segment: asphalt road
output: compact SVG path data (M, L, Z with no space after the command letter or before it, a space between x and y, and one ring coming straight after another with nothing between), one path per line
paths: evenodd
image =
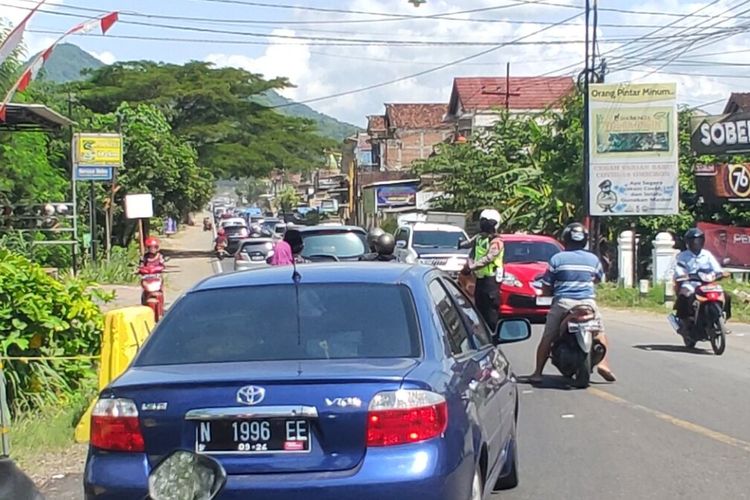
M747 474L750 463L750 407L750 326L735 325L724 356L716 357L709 350L692 352L683 349L681 339L673 333L663 317L605 310L604 317L611 344L612 366L619 380L610 385L595 376L596 383L588 390L569 389L551 365L544 372L550 376L540 388L521 383L520 443L521 486L497 497L510 500L553 499L750 499L750 479ZM529 374L533 367L533 353L542 328L535 327L534 338L526 343L507 346L505 350L518 374Z
M520 445L521 484L517 489L499 494L493 498L512 500L585 500L750 499L750 368L750 325L734 325L725 354L721 357L713 356L707 343L698 346L707 350L686 351L663 317L632 312L603 311L611 346L611 364L618 378L617 383L609 384L594 376L594 384L587 390L570 389L550 364L546 371L548 378L542 386L536 388L521 382ZM507 346L505 350L518 376L532 372L534 350L542 329L535 325L533 338L528 342ZM213 272L227 272L233 269L232 259L212 262ZM49 498L77 498L63 495Z

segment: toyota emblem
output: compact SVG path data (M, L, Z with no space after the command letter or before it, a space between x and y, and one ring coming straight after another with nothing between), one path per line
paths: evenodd
M265 388L249 385L251 386L245 386L239 389L237 393L236 399L238 403L251 406L256 405L263 401L266 392Z

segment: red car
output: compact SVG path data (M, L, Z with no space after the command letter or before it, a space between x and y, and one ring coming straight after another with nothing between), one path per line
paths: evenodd
M546 270L549 259L564 248L554 238L546 236L522 234L503 234L502 238L505 246L504 263L505 278L500 285L501 297L500 314L501 318L516 317L524 317L534 321L544 321L551 305L551 297L541 297L541 290L533 287L531 283L542 277ZM474 281L473 275L467 276L462 275L459 280L462 286L473 299Z

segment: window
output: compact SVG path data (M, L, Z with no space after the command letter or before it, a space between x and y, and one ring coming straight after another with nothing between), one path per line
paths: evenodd
M353 258L361 256L367 252L366 237L358 232L342 231L326 231L310 232L302 232L304 247L302 254L305 257L319 255L333 255L339 258Z
M420 356L421 346L413 300L407 288L399 285L353 284L300 284L298 300L290 278L289 284L206 290L190 293L178 302L155 331L135 362L136 366L290 360L393 358Z
M560 252L560 248L553 243L537 241L512 241L504 243L504 263L531 263L542 262L547 263L552 256Z
M409 229L403 228L398 231L395 238L396 242L402 241L408 244L409 236Z
M470 352L472 348L468 337L468 333L459 313L450 299L445 289L438 280L433 280L429 286L429 290L438 313L440 315L447 338L453 355L458 355Z
M452 231L421 231L417 230L414 234L413 243L414 247L432 248L447 248L456 249L463 234L462 232Z
M483 347L491 344L491 335L485 322L464 294L452 282L446 282L446 287L458 306L459 310L471 329L478 347Z

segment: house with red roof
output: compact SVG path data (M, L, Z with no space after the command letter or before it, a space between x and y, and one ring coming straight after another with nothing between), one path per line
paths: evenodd
M433 146L444 141L453 134L453 125L444 121L448 106L444 104L432 103L387 103L384 114L368 116L368 132L372 146L373 163L386 170L399 170L406 169L416 160L428 158L433 151Z
M458 77L454 79L451 95L445 120L450 123L454 132L459 135L469 136L475 131L492 126L504 110L514 114L530 114L537 113L550 109L560 109L565 98L574 92L574 80L569 77L543 77Z

